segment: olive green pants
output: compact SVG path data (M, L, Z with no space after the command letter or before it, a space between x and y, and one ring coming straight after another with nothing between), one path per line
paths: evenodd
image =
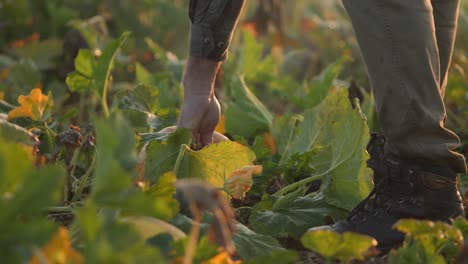
M366 64L375 98L378 119L383 133L387 138L386 154L400 159L441 166L448 165L457 172L466 172L466 164L463 156L453 151L461 143L456 134L444 127L446 113L443 100L447 79L447 75L453 49L456 32L459 4L459 0L342 0L350 16L363 57Z

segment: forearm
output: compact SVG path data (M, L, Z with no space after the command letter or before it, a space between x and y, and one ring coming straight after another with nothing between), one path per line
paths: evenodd
M245 0L190 0L189 11L189 15L191 23L189 57L183 82L186 92L198 94L204 94L208 91L212 94L214 80L217 72L220 66L220 62L226 59L229 46L232 39L232 36L245 2Z
M185 98L192 96L203 96L212 97L214 93L214 83L216 76L218 70L221 64L221 62L211 60L207 58L201 57L189 56L183 80L184 92Z
M220 115L221 111L219 103L214 93L214 84L216 76L222 61L227 58L227 52L232 38L233 32L244 4L246 0L190 0L190 5L189 14L191 22L191 31L189 56L183 79L184 93L184 99L178 124L178 127L187 128L192 131L193 138L195 145L203 147L212 143L214 130L220 119Z

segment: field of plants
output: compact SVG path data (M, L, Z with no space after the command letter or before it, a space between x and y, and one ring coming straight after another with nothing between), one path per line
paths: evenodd
M372 172L366 165L369 155L366 150L372 132L379 132L367 78L350 23L340 1L298 0L293 1L265 0L249 1L235 35L229 55L216 79L216 93L222 105L222 119L216 130L217 143L201 149L193 148L190 131L175 128L183 97L181 81L187 55L189 28L186 0L0 0L0 263L220 263L468 263L468 220L456 219L453 225L428 221L402 220L394 227L406 234L404 246L380 257L373 238L350 233L306 232L309 228L334 222L345 217L372 189ZM447 125L462 138L461 153L468 156L468 2L462 2L458 36L445 100L448 114ZM468 182L468 175L460 175L462 194Z

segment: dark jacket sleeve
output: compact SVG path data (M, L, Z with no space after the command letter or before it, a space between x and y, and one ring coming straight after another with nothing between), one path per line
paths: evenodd
M190 0L189 11L189 16L191 21L190 40L190 56L204 57L216 61L222 61L227 58L228 48L232 39L233 33L246 0Z

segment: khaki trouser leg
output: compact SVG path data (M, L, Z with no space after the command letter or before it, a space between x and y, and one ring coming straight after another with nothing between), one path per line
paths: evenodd
M388 155L417 162L429 162L435 165L448 165L458 172L466 171L465 161L463 156L453 151L460 143L459 138L451 131L443 127L446 114L443 99L447 70L453 48L458 7L458 0L379 0L342 0L351 18L369 75L376 102L377 114L381 128L388 141L386 151Z

